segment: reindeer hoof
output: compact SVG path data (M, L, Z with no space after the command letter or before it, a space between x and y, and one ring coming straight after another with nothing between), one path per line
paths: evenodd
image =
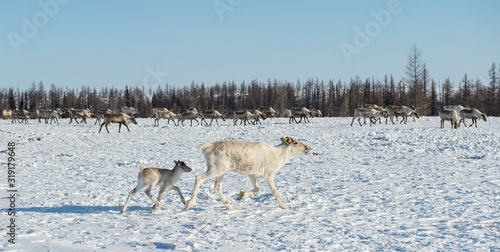
M191 200L189 200L186 205L185 208L185 210L187 210L192 207L195 203L195 201Z
M282 205L281 207L280 205L280 208L285 209L291 209L291 207L286 205Z
M242 200L245 196L245 191L241 191L239 197L238 195L237 200Z

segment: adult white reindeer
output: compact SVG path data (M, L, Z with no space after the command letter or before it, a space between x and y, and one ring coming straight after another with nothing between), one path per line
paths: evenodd
M186 210L195 205L200 185L206 180L216 177L215 186L215 190L221 200L228 210L238 209L229 204L222 192L222 183L225 173L229 171L248 175L254 187L253 191L241 193L238 199L244 199L259 191L259 186L257 182L257 178L264 178L267 182L272 192L278 201L280 207L284 209L291 208L282 202L274 183L274 177L282 166L295 155L304 154L308 153L312 148L289 137L283 137L280 145L273 147L266 143L260 142L226 141L222 141L211 143L206 143L199 146L205 157L207 164L207 172L197 176L191 199L187 203Z

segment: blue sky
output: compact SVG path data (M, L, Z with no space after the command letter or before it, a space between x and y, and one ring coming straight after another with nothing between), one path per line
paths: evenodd
M182 87L192 82L210 85L225 81L243 81L275 79L293 81L314 78L347 82L353 77L383 79L385 74L392 75L399 81L403 76L408 54L414 43L418 46L432 78L441 82L448 76L456 85L467 72L469 78L480 78L486 86L491 63L500 63L500 1L419 1L400 0L369 1L225 0L191 1L95 1L41 0L37 1L2 1L0 29L0 86L25 88L42 81L47 89L52 83L59 87L79 88L84 85L99 88L104 86L119 88L127 86L163 87L168 82L170 86ZM351 45L355 52L344 53L341 45Z

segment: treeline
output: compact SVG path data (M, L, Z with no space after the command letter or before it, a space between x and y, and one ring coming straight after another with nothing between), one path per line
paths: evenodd
M346 82L339 80L330 80L326 81L310 78L303 82L299 80L293 82L268 79L264 82L256 80L249 82L234 83L234 81L218 83L210 86L193 82L190 86L178 87L167 85L155 88L129 87L122 89L103 87L99 90L84 86L79 89L58 87L53 83L47 91L43 82L33 83L28 90L0 88L0 109L24 109L28 110L39 109L72 108L89 108L93 110L107 108L118 112L123 105L138 109L139 117L149 117L153 107L165 107L175 112L180 112L192 107L202 110L207 109L216 109L229 116L235 110L259 108L261 106L270 106L277 109L296 107L319 108L327 117L350 117L361 104L370 103L381 105L399 105L416 106L418 114L435 116L442 105L459 104L477 108L490 116L500 116L500 84L497 77L495 63L490 70L490 82L487 86L478 79L470 79L466 73L460 83L452 83L448 77L443 83L437 83L430 78L420 85L410 86L404 79L396 81L392 75L379 79L372 78L362 79L357 77Z

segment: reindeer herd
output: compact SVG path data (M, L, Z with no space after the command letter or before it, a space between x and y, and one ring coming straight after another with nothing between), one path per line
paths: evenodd
M137 179L137 185L130 191L121 211L122 215L126 210L131 199L139 190L146 188L145 193L154 203L150 211L153 212L157 207L163 208L160 202L166 189L175 190L179 195L181 202L185 204L186 211L195 205L201 184L208 179L215 178L215 191L227 210L238 209L231 205L222 192L222 184L225 174L230 171L248 176L254 188L248 192L242 191L237 200L248 198L260 190L257 179L262 178L266 181L277 201L280 208L289 209L282 201L274 183L274 178L281 167L295 155L306 154L312 151L310 147L289 137L283 137L279 145L275 146L260 142L224 141L200 144L199 148L203 151L207 166L206 172L197 176L195 182L191 197L188 201L185 200L179 188L174 185L179 179L182 174L193 170L180 160L175 161L174 169L144 168L141 164ZM96 120L95 124L100 123L99 133L105 127L109 134L108 124L113 123L119 123L119 133L123 124L130 131L128 124L137 124L135 117L136 113L135 109L124 107L120 113L115 113L109 109L92 112L86 109L45 110L28 112L24 110L2 110L3 119L12 119L12 122L27 123L29 119L44 120L46 124L54 122L59 123L58 119L65 113L70 119L70 125L73 120L77 123L87 123L87 119L95 116ZM419 118L415 108L411 106L387 106L383 108L373 104L365 104L355 110L351 126L357 118L361 127L361 118L369 120L371 126L385 118L387 125L389 119L395 125L394 118L402 117L400 123L407 123L408 117ZM181 113L176 114L165 108L153 108L154 125L159 125L160 119L166 119L168 124L172 121L174 125L179 126L189 119L191 126L195 120L198 125L204 122L210 126L214 120L218 126L218 119L225 121L226 117L216 110L204 110L200 112L193 108ZM439 113L442 129L445 121L450 121L452 128L456 130L462 122L466 126L466 119L472 119L470 126L477 125L477 118L486 121L486 115L478 110L457 105L453 106L447 105ZM242 124L262 124L261 120L279 115L272 107L261 107L261 110L253 110L233 111L233 125ZM304 107L280 110L280 116L289 118L289 123L309 122L309 118L322 116L321 111L317 110L311 110ZM161 188L156 199L152 196L151 190L157 185Z
M381 118L386 118L386 124L388 124L388 120L389 118L394 125L394 118L399 121L398 117L401 116L401 123L406 124L408 117L412 117L414 122L416 118L420 118L414 106L399 106L391 105L384 107L379 106L375 104L364 104L359 108L355 109L353 118L351 122L351 127L357 118L361 127L361 118L370 120L370 126L374 125L378 122L381 123ZM485 114L474 108L470 108L459 105L445 105L439 112L439 116L441 123L440 127L444 128L444 121L450 121L452 129L455 129L459 127L462 122L467 127L465 120L468 119L472 119L472 124L468 126L470 127L474 124L477 128L477 119L487 120Z
M69 123L72 124L73 120L77 123L87 123L87 118L96 118L95 124L99 123L100 127L99 132L101 132L103 125L109 133L108 125L111 123L119 123L119 133L123 124L130 132L128 125L138 123L135 119L137 112L134 108L128 107L122 107L120 112L116 113L109 109L101 109L93 112L89 109L78 109L34 110L29 112L25 110L16 110L4 109L2 112L2 119L11 119L13 123L28 123L29 119L37 119L40 124L43 119L46 124L55 122L59 125L59 118L64 116L70 119ZM289 109L283 109L278 112L271 107L260 107L260 110L242 110L233 112L232 117L234 126L251 124L253 125L260 124L268 118L279 117L289 118L289 124L293 123L310 122L309 118L318 117L323 117L322 112L317 109L309 109L305 107L296 107ZM365 125L368 118L370 126L375 126L377 122L382 123L382 117L387 125L389 120L395 125L394 119L401 124L406 124L409 117L416 118L420 118L414 106L401 106L391 105L383 107L375 104L363 104L359 108L355 109L351 124L352 127L355 120L362 126L361 119L363 119ZM175 126L185 126L184 122L189 121L191 127L194 120L199 126L204 123L211 126L214 120L218 126L220 120L225 121L227 117L216 110L203 110L200 112L195 108L188 109L184 112L179 113L175 113L165 108L153 108L152 114L154 121L153 126L160 126L160 119L166 119L169 125L171 121ZM458 128L462 122L466 126L466 119L470 119L472 123L469 127L473 125L477 126L477 120L480 119L486 121L486 115L475 108L470 108L459 105L446 105L439 112L439 116L441 123L440 127L444 129L444 122L449 121L453 129Z
M116 113L109 109L101 109L93 112L89 109L74 109L74 108L50 110L34 110L29 112L25 110L16 110L4 109L2 112L2 119L11 119L13 123L28 123L28 119L36 119L40 124L43 119L46 124L55 122L59 125L59 118L63 117L70 118L70 124L74 121L78 124L83 122L87 124L87 118L96 118L94 125L99 124L100 126L99 132L101 132L103 125L109 134L108 124L113 123L119 123L119 133L123 124L130 132L128 125L133 124L138 124L135 118L138 113L134 108L128 107L122 107L120 112ZM310 122L308 117L322 117L321 111L316 109L310 110L304 107L298 108L285 109L279 114L271 107L259 107L261 109L234 111L233 116L233 126L241 125L252 124L252 125L261 124L263 120L281 115L289 118L289 123ZM217 110L203 110L200 112L195 108L188 109L184 112L179 113L175 113L165 108L153 108L152 113L154 121L153 126L159 126L161 118L167 120L168 126L171 122L176 126L185 126L183 123L189 121L191 127L194 120L199 126L204 124L212 125L213 121L219 126L219 120L225 121L226 117Z

